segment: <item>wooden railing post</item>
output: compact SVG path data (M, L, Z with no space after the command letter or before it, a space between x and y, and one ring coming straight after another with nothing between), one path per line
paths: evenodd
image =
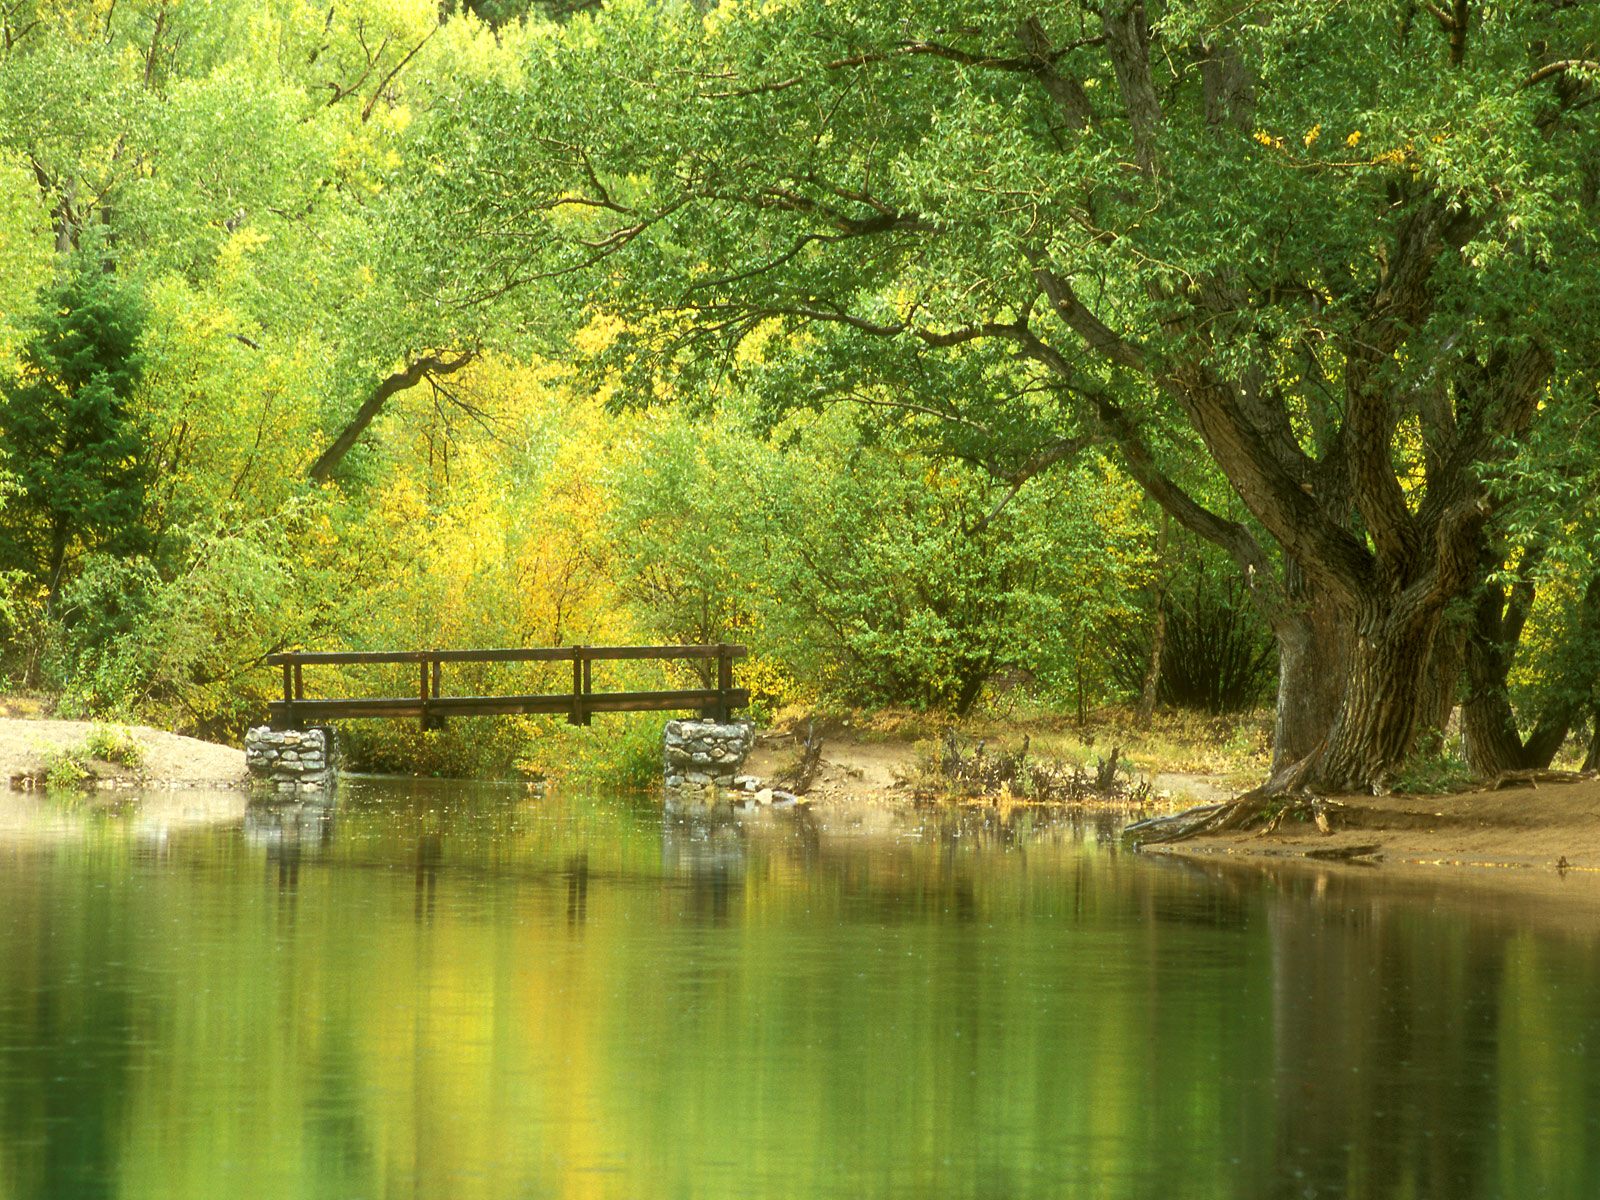
M421 661L419 665L419 683L421 710L419 719L421 729L425 731L429 729L428 701L429 697L429 673L427 661Z
M586 665L583 645L574 645L572 649L573 659L572 706L568 722L573 725L584 725L588 723L588 718L583 701Z
M293 668L287 659L283 664L283 698L285 706L285 722L290 729L298 727L294 707Z
M431 695L434 700L440 699L441 690L442 660L434 659L432 665ZM431 723L433 728L443 729L445 721L443 717L434 717Z
M727 723L730 714L729 705L729 694L732 689L732 658L729 644L719 642L717 660L717 721Z

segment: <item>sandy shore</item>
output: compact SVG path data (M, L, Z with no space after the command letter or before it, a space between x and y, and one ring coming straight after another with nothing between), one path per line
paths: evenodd
M1146 847L1146 852L1171 854L1195 860L1224 861L1355 863L1350 869L1493 868L1549 873L1569 880L1592 874L1600 897L1600 779L1591 778L1447 795L1344 796L1333 799L1334 830L1326 835L1309 822L1289 823L1269 834L1247 832ZM834 737L824 743L822 764L811 796L837 805L853 799L877 803L910 800L904 779L914 768L912 747L905 743ZM1189 776L1155 777L1156 789L1168 793L1172 810L1229 798L1221 781ZM793 739L768 734L750 759L754 774L767 775L795 758Z
M1274 832L1204 836L1176 844L1148 846L1146 852L1175 854L1193 858L1228 858L1336 860L1345 855L1362 864L1407 866L1534 869L1568 874L1600 874L1600 779L1585 778L1450 795L1347 796L1334 799L1332 832L1323 835L1311 822L1288 823Z
M90 759L83 761L95 782L113 786L200 788L225 788L241 786L247 781L243 751L142 726L111 726L124 731L139 747L139 761L136 767ZM43 776L51 755L65 753L81 758L85 742L95 725L91 722L0 717L0 785L26 789Z

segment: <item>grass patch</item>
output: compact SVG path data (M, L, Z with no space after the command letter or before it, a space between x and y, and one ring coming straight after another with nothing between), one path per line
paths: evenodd
M1090 770L1116 746L1132 772L1149 775L1190 774L1206 776L1235 787L1251 787L1266 777L1270 764L1271 712L1263 711L1219 717L1180 711L1159 711L1148 724L1141 724L1129 709L1100 709L1082 729L1068 716L1048 714L1007 719L977 718L963 723L960 732L969 737L987 739L991 746L1013 750L1027 737L1034 755L1056 759Z
M629 714L623 717L597 718L591 726L555 725L536 745L536 751L518 762L519 769L526 775L537 778L551 777L564 786L593 790L642 792L662 785L662 737L669 714Z
M1391 782L1394 793L1425 795L1457 793L1471 789L1480 782L1465 761L1448 752L1418 756L1407 762Z

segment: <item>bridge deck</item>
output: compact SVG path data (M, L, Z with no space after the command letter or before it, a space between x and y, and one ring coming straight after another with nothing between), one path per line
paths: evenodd
M419 718L423 729L438 728L447 717L526 714L565 714L571 724L587 724L594 712L674 711L691 710L716 719L727 720L732 710L749 705L749 691L732 685L732 660L748 653L745 646L724 644L692 646L586 646L465 650L292 652L271 655L266 661L283 669L283 699L270 702L271 721L275 728L299 728L319 721L368 718ZM570 661L574 672L571 691L504 695L443 695L443 664L537 662ZM599 661L716 658L717 687L670 690L595 692L592 685L592 662ZM306 697L303 668L313 665L356 665L360 664L412 664L418 667L418 690L407 696L359 697Z

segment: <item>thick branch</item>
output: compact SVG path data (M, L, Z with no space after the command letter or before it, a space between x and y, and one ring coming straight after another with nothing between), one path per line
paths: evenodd
M1107 47L1123 99L1138 163L1147 175L1154 174L1156 158L1155 139L1161 120L1161 110L1150 69L1149 54L1150 35L1142 1L1106 0L1102 15Z
M1600 62L1584 59L1565 59L1550 63L1534 71L1518 85L1518 90L1530 88L1549 78L1575 70L1600 75Z
M438 375L448 375L464 368L477 357L477 350L466 350L452 357L435 353L417 359L383 379L349 422L309 469L308 478L316 483L324 483L392 396L414 386L426 378Z
M1034 69L1045 91L1057 104L1066 116L1069 126L1078 131L1088 128L1093 122L1093 111L1086 91L1076 78L1057 69L1048 38L1038 18L1031 15L1021 23L1018 33L1018 39L1026 57L1035 64Z

